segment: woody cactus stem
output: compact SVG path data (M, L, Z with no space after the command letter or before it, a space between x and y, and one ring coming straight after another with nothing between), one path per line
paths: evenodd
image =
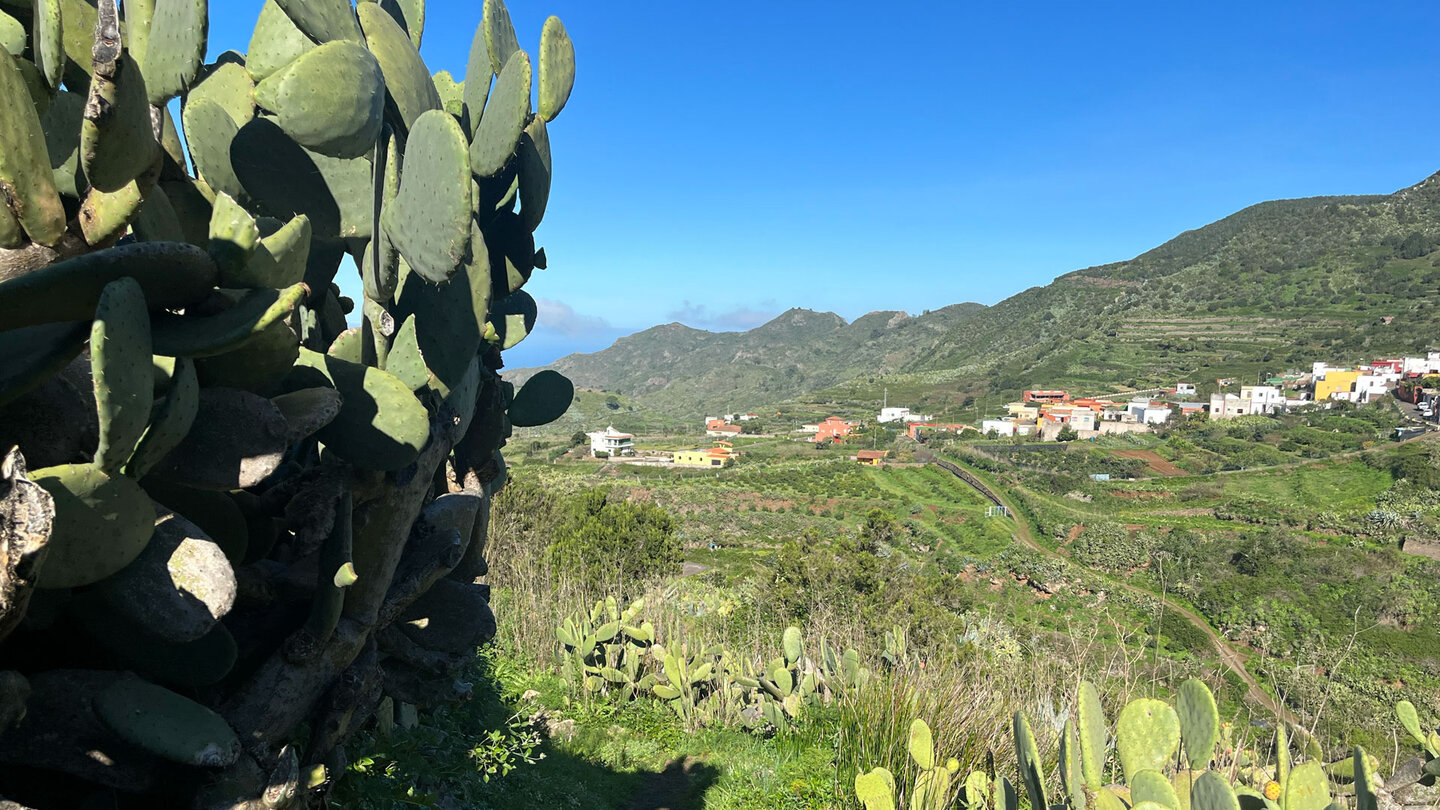
M409 0L401 16L370 2L270 0L260 12L248 54L205 65L208 0L126 3L123 22L116 0L6 3L16 53L0 48L0 311L0 660L15 712L0 711L1 798L44 809L127 795L122 804L211 808L319 806L342 771L338 752L382 699L425 706L456 697L454 674L495 631L483 577L489 503L505 478L501 451L513 427L553 422L569 407L574 387L560 375L542 375L517 393L501 376L502 353L535 329L536 303L522 287L547 262L533 235L548 205L552 164L548 131L574 89L574 46L557 18L536 27L534 58L522 48L501 0L485 0L467 84L432 77L419 54L425 2ZM122 583L158 595L116 612L107 605ZM361 267L358 286L336 280L346 253ZM182 571L191 601L173 599L172 571ZM147 706L143 723L123 710L135 695ZM645 649L643 628L627 628L633 650Z

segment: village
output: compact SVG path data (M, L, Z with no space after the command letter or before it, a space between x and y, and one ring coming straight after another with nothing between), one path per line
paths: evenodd
M1423 357L1386 358L1355 366L1338 366L1316 361L1308 372L1289 372L1250 386L1231 379L1217 379L1207 401L1196 384L1182 381L1169 388L1081 398L1063 389L1030 389L1005 406L1005 414L981 419L979 424L942 422L906 407L882 406L873 424L897 424L912 439L923 442L930 433L971 433L991 439L1022 438L1047 442L1095 439L1102 436L1151 432L1173 420L1199 417L1222 421L1250 415L1273 415L1308 408L1328 408L1337 402L1368 404L1388 395L1411 406L1416 417L1434 422L1440 417L1440 352L1429 352ZM712 447L636 453L635 436L612 428L586 433L591 457L648 465L714 469L731 466L742 453L734 447L741 434L755 435L745 425L760 418L756 413L733 413L704 419L704 434L713 440ZM799 440L819 445L842 444L865 427L865 421L832 416L820 422L803 424L792 431ZM878 466L887 460L888 450L857 450L852 459L863 465Z

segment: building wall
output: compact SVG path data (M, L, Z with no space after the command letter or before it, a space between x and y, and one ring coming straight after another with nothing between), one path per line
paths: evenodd
M1315 400L1320 401L1330 399L1336 394L1344 394L1343 399L1348 399L1352 387L1360 375L1359 371L1326 370L1323 378L1315 380Z

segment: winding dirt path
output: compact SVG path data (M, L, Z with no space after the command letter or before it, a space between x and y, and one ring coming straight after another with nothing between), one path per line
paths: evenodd
M1182 616L1204 633L1222 663L1247 685L1247 700L1297 727L1300 721L1283 703L1265 691L1245 666L1245 657L1224 639L1197 613L1166 598L1093 569L1087 568L1090 573L1116 588L1120 588L1135 594L1161 601L1166 609ZM1034 539L1029 521L1019 517L1016 508L1001 488L987 486L974 476L973 469L967 477L949 469L960 480L988 499L1006 508L1014 524L1014 538L1040 554L1080 565L1076 561L1043 546ZM928 451L916 449L916 459L928 460L948 470L947 463L965 471L966 466L951 459L940 459Z

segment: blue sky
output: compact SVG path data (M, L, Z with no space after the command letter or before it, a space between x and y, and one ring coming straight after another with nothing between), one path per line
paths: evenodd
M989 304L1074 269L1128 258L1252 203L1274 198L1394 191L1439 170L1440 107L1433 104L1440 8L1432 2L1121 3L707 3L571 0L513 0L508 4L523 46L533 53L545 15L561 15L577 45L578 77L570 103L550 129L555 156L555 190L538 238L551 261L526 287L542 304L538 333L508 354L511 366L544 363L570 351L601 349L619 335L673 320L708 329L749 328L792 306L833 311L849 319L880 308L917 312L967 300ZM431 70L461 74L480 11L479 0L430 0L422 54ZM212 2L211 50L244 49L260 2Z

